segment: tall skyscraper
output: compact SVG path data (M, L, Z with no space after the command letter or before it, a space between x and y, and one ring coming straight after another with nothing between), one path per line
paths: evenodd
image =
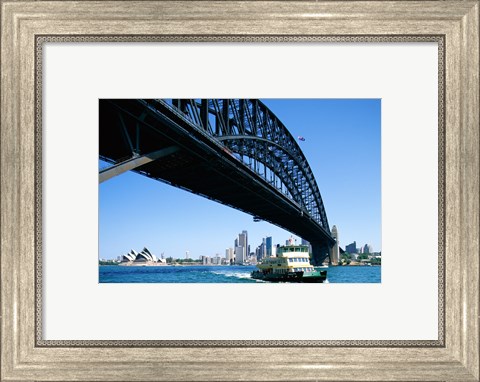
M243 245L246 251L247 256L249 253L248 236L248 232L245 230L243 230L241 234L239 236L239 245ZM242 234L244 238L244 242L242 244L242 239L241 241L242 236Z
M336 243L334 245L331 249L330 260L332 265L337 265L339 260L339 239L338 230L336 226L334 225L331 230L332 236L336 239Z
M273 246L272 237L267 237L265 241L266 247L266 256L268 257L272 257L273 255Z
M236 263L239 264L243 264L247 257L248 243L248 235L247 231L242 231L238 236L238 238L236 242L238 243L235 248ZM237 251L238 248L243 248L242 253L239 259L239 254L238 256Z

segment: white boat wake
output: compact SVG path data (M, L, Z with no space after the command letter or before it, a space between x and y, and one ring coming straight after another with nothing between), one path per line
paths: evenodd
M227 277L233 277L241 279L250 279L250 272L246 273L240 272L233 272L223 271L225 272L219 271L212 271L213 274L221 275Z

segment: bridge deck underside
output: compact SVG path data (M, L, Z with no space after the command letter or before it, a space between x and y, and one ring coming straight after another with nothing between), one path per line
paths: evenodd
M117 100L113 103L107 100L101 100L99 119L100 127L99 144L100 157L110 162L115 163L130 158L133 151L142 154L177 145L179 150L172 154L138 168L134 171L152 178L163 181L261 218L294 233L307 240L332 245L331 241L311 218L302 214L299 206L268 184L231 154L218 148L202 135L192 130L173 115L168 115L168 110L164 110L165 118L151 111L145 112L145 106L135 100Z

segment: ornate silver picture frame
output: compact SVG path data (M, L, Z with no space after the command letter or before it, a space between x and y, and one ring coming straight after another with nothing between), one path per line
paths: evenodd
M114 381L201 380L371 380L480 381L479 345L479 1L413 2L267 2L126 1L36 2L2 1L1 50L1 300L1 380L110 380ZM296 341L132 341L44 340L42 336L42 107L42 80L43 44L47 42L96 42L186 41L265 42L436 42L439 48L438 123L439 168L438 321L438 340L401 341L355 340L329 341L308 340Z

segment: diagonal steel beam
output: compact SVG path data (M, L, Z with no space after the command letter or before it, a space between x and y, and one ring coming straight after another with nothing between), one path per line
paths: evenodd
M173 154L179 150L179 146L171 146L143 155L139 156L135 156L125 161L116 164L99 172L99 184L113 177L134 169L153 161L157 160L163 157Z

